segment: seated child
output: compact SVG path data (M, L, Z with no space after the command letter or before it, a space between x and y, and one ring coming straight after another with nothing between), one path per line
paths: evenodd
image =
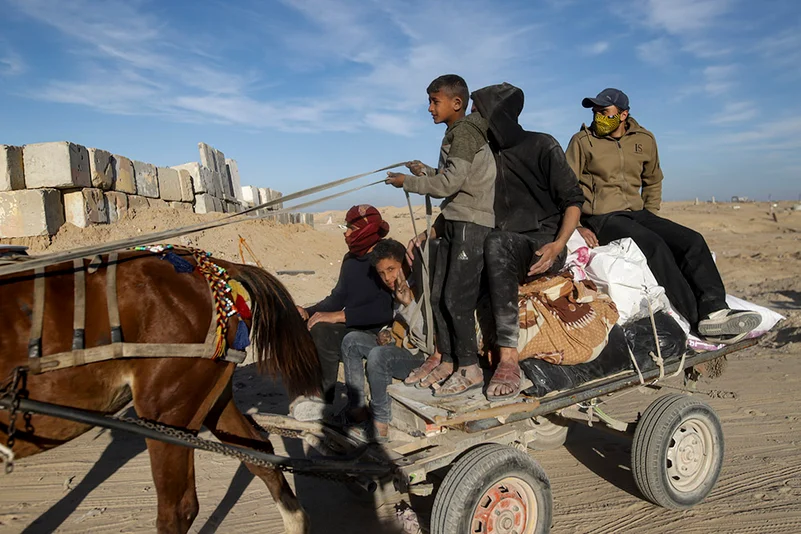
M407 281L408 265L404 260L406 252L404 245L392 239L385 239L377 243L370 253L370 260L385 285L393 292L396 314L392 328L387 328L376 334L364 331L354 331L347 334L342 341L342 351L349 406L348 418L355 422L365 422L370 418L366 407L364 389L364 371L362 360L366 358L366 371L372 397L371 404L375 435L378 440L386 439L388 432L388 426L391 416L391 400L386 390L394 378L403 379L426 359L423 311Z

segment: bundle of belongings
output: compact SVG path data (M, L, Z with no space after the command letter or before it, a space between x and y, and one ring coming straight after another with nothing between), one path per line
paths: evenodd
M626 371L647 372L663 364L679 361L687 350L715 350L718 346L708 346L690 334L689 324L673 310L661 287L656 282L642 253L633 241L627 238L589 250L577 232L568 244L568 255L565 272L553 277L546 277L522 286L519 292L520 336L518 345L521 369L534 384L523 393L540 397L552 392L570 389L590 381ZM751 335L758 336L769 330L783 317L768 309L727 296L729 306L758 310L764 321Z

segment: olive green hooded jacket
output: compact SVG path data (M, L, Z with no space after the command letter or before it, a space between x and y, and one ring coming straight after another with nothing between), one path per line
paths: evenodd
M644 209L657 214L661 205L663 175L660 166L656 142L652 133L639 125L630 115L627 119L628 129L620 139L609 137L598 137L592 129L583 124L580 131L571 138L566 153L568 163L578 178L585 200L581 212L586 215L600 215L618 211L638 211Z

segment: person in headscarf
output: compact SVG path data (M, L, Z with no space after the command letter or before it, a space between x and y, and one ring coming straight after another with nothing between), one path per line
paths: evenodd
M355 331L366 331L375 334L385 326L389 325L393 318L393 297L371 263L368 254L377 243L389 233L389 225L374 206L363 204L350 207L345 218L346 227L344 235L349 251L342 260L340 274L336 285L328 296L317 304L305 308L298 306L298 312L306 321L316 347L322 370L323 399L329 410L335 399L335 389L342 342L346 334Z

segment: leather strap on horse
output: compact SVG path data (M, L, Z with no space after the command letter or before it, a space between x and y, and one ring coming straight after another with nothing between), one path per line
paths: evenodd
M123 341L118 303L117 288L117 270L118 252L111 252L108 256L108 263L106 271L106 283L107 303L109 319L109 323L111 331L111 343L120 343Z
M86 273L83 259L73 259L74 281L74 313L72 350L79 350L85 348L85 329L86 307Z
M46 276L44 267L39 267L34 270L34 282L33 305L32 320L28 348L29 362L34 366L38 365L41 355L42 339L46 286Z

